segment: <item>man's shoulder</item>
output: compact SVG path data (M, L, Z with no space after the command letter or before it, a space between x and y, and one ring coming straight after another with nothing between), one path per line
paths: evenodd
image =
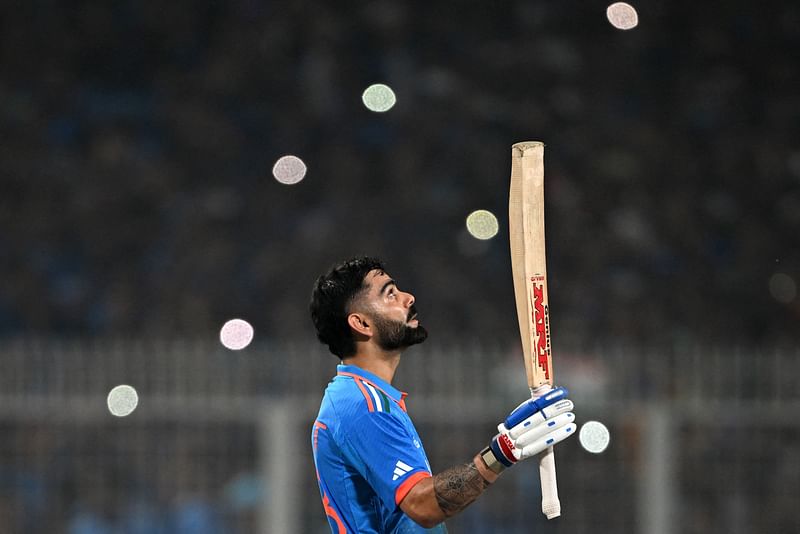
M325 391L322 403L322 408L330 410L334 412L337 419L341 422L350 422L362 415L367 414L371 412L369 405L362 390L363 386L357 382L357 380L348 376L337 375L328 385Z
M397 404L390 399L386 393L367 380L339 374L327 385L322 404L322 409L335 412L335 416L339 421L354 424L363 417L368 417L392 415L396 416L401 410Z

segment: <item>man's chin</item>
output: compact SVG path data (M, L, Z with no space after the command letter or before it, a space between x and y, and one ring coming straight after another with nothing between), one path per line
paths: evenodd
M428 331L419 323L415 326L409 326L412 335L408 336L406 346L410 346L424 342L428 336Z
M409 323L384 326L378 327L379 333L378 342L380 347L385 350L401 350L423 342L428 338L428 332L418 321L414 321L418 324L413 326Z

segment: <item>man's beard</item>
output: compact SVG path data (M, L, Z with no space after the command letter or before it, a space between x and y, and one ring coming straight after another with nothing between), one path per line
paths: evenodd
M392 351L409 347L413 345L421 343L426 340L428 334L426 329L420 323L415 327L411 327L406 323L390 320L378 316L374 318L374 322L377 332L376 341L381 348L386 351ZM412 307L409 313L409 319L416 314L416 309Z

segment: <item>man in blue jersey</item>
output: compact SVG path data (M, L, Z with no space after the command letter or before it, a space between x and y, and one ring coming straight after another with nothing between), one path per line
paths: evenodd
M362 257L343 262L318 279L312 292L311 315L319 338L341 361L336 375L327 388L312 430L312 447L323 506L333 533L391 533L446 532L443 521L467 507L509 466L537 454L574 433L575 428L572 402L565 398L566 391L559 388L545 400L523 402L508 418L510 429L502 422L490 444L470 461L433 475L419 436L406 410L404 393L391 385L404 349L426 340L427 332L419 322L413 294L401 291L378 259Z

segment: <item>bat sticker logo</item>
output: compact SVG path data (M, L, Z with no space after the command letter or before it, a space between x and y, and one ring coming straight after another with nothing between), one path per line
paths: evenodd
M544 305L544 287L542 283L537 283L536 279L532 277L532 304L533 312L532 319L535 327L534 342L534 352L536 356L536 361L539 367L544 371L546 380L550 380L549 371L549 357L550 353L549 344L549 325L547 309Z

